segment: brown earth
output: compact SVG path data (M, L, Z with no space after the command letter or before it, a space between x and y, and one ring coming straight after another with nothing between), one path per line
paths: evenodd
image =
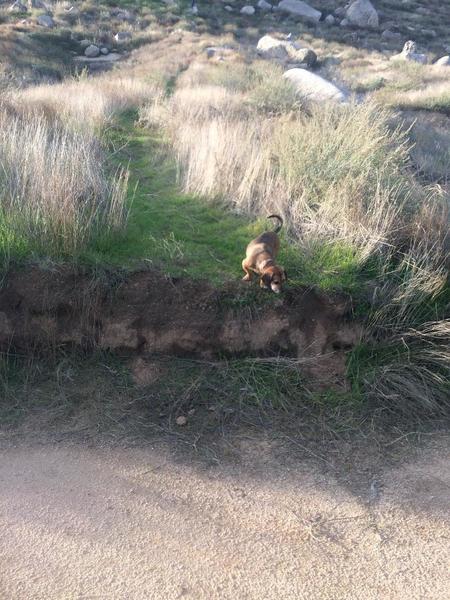
M65 268L45 270L36 267L9 273L0 291L0 347L22 349L55 347L66 344L77 347L109 349L124 354L159 354L208 358L219 356L273 356L282 355L300 358L320 358L313 370L322 368L331 382L343 378L345 371L345 352L358 340L359 326L349 321L350 301L344 296L328 296L308 287L285 291L282 298L255 308L235 308L232 303L238 291L236 284L218 290L207 283L167 277L156 271L135 272L118 281L106 281Z

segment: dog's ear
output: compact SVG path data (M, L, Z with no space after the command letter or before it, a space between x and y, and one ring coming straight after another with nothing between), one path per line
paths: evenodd
M283 281L287 281L288 277L287 272L283 267L282 274L283 272Z
M262 275L261 280L265 287L270 287L272 276L270 273L266 273Z

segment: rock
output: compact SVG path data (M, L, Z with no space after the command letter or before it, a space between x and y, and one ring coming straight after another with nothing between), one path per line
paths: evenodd
M27 12L27 6L20 2L21 1L16 1L10 6L8 10L11 12L15 12L20 13Z
M115 41L119 43L122 43L128 41L132 38L132 34L130 32L126 31L121 31L117 33L116 33L114 37Z
M307 48L304 48L297 50L291 54L289 53L290 60L293 60L298 63L305 64L309 67L313 67L317 62L317 56L315 52L311 49Z
M37 21L38 25L49 28L52 28L56 25L53 19L50 15L42 15L38 16Z
M310 100L321 102L331 101L344 102L346 99L345 93L332 83L318 75L303 69L296 68L288 70L282 76L291 81L300 95Z
M320 21L321 16L321 12L313 8L306 3L300 0L281 0L278 5L278 10L289 13L293 16L300 17L308 21L316 23Z
M379 25L379 18L377 12L369 0L356 0L346 9L346 17L351 25L363 28L377 28Z
M42 0L28 0L28 4L31 9L42 9L47 10L47 7Z
M242 7L239 13L250 16L255 14L255 9L253 6L247 5L243 7Z
M188 421L187 417L181 415L176 418L176 423L178 426L182 426L186 425Z
M290 42L285 41L274 38L269 35L264 35L258 42L257 46L257 50L258 54L269 59L288 60L288 52L286 47Z
M331 26L335 24L335 18L333 15L329 14L324 20L325 24L329 26Z
M424 64L428 63L426 55L417 53L417 49L416 45L414 41L408 40L404 45L402 52L398 54L391 57L391 60L402 60L418 62L419 63Z
M344 17L346 12L346 8L344 7L339 7L334 10L334 15L339 18L340 18Z
M100 49L100 53L103 55L108 55L109 53L109 49L106 47L101 47Z
M317 56L313 50L301 47L298 43L288 40L279 40L268 35L264 35L258 42L257 47L258 54L269 59L273 59L286 62L303 63L310 67L314 65L317 61Z
M84 39L79 42L79 44L81 49L84 50L89 46L91 45L91 42L89 40L85 39Z
M115 18L118 20L122 21L131 22L135 20L135 18L133 14L128 10L124 9L113 9L110 14Z
M397 32L393 32L387 29L382 32L381 37L386 40L391 41L397 41L401 39L401 34Z
M257 4L258 8L262 10L263 11L267 11L267 12L272 10L272 5L268 2L265 1L267 0L259 0Z
M350 24L348 20L349 19L344 18L340 23L340 26L345 27L349 25Z
M89 58L95 58L99 56L100 55L100 51L99 47L93 44L90 44L84 51L84 55Z
M229 12L233 12L233 8L229 5L225 5L224 8L224 9Z
M434 64L438 66L450 66L450 56L444 56L440 58L434 63Z
M425 7L419 7L416 9L416 13L422 15L427 16L431 14L431 10Z

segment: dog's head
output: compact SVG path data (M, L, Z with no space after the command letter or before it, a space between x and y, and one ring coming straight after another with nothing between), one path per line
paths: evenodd
M277 266L270 266L265 269L262 275L261 280L264 287L271 290L276 293L280 293L282 290L282 285L287 279L287 274L285 270L281 267Z

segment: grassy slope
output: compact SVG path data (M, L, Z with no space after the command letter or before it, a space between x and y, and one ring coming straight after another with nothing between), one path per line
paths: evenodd
M241 277L241 263L247 243L267 227L267 223L262 220L255 221L233 214L218 206L207 204L200 199L182 193L177 185L174 164L161 156L163 142L158 135L138 127L134 122L134 114L130 112L122 117L120 121L109 133L111 143L117 148L123 147L118 156L121 162L128 160L131 173L130 188L131 209L127 231L122 237L98 240L82 259L89 262L128 267L134 267L144 262L158 267L170 275L209 279L216 284ZM320 247L308 257L300 254L284 238L279 259L288 271L291 284L316 285L328 290L336 288L351 291L357 287L360 276L357 257L351 249L341 245Z

